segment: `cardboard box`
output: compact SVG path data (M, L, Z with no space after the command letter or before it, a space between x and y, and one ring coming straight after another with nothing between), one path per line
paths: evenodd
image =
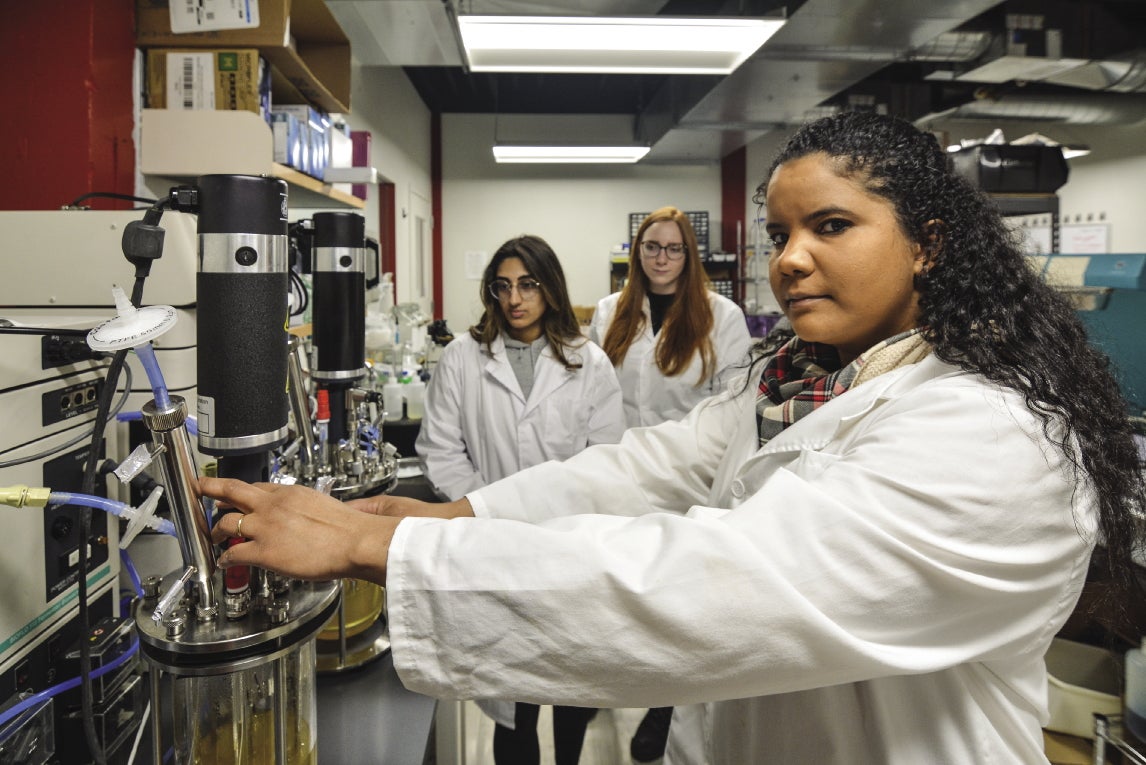
M255 27L185 33L173 32L171 22L171 4L175 1L177 11L182 0L136 0L136 42L141 47L198 47L221 48L252 47L284 47L289 45L291 0L259 0L258 5L259 26Z
M258 0L258 27L185 33L173 33L171 23L171 3L187 0L136 0L136 44L142 48L257 48L274 69L274 99L276 103L312 103L328 112L349 112L351 55L349 40L322 0Z
M302 172L306 171L309 147L297 118L292 114L280 112L272 112L272 126L274 146L274 153L273 158L275 162L294 168Z
M306 146L303 167L296 168L321 180L328 162L329 156L328 144L326 132L329 125L329 118L319 110L303 105L275 105L272 109L272 114L277 115L281 114L293 116L297 120L301 137Z
M147 51L147 98L149 108L165 108L177 110L244 110L253 112L269 119L270 107L270 88L269 69L255 49L214 50L206 49L184 49L178 50L155 49Z

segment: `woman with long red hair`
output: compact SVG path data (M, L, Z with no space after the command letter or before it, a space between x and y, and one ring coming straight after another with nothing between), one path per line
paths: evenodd
M710 290L710 283L701 260L695 233L687 214L669 205L649 214L641 224L632 243L627 281L623 289L600 300L590 326L590 337L604 349L617 370L622 389L627 427L646 426L683 418L700 400L718 392L732 371L746 363L751 341L743 313L735 303Z
M589 329L591 338L602 346L615 366L621 383L627 427L648 426L682 418L701 400L720 391L729 374L746 363L751 340L741 308L712 290L701 259L696 234L687 213L668 205L646 216L631 244L628 277L623 289L600 300ZM630 754L635 762L651 762L664 756L672 712L672 707L651 708L640 723L630 743Z

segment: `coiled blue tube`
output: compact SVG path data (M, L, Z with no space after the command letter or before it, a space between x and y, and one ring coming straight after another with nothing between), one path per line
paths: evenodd
M144 367L149 380L157 407L163 409L170 406L170 400L167 388L152 345L148 342L135 347L134 351Z
M130 505L114 500L97 496L78 493L53 491L49 494L48 505L73 504L102 510L118 517L133 517L135 510ZM175 525L167 519L155 518L159 532L176 536Z

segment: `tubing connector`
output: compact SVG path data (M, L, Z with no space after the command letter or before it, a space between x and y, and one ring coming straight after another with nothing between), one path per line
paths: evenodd
M29 487L25 485L17 485L9 487L0 487L0 503L18 508L26 506L43 507L47 505L51 493L50 489L42 487Z

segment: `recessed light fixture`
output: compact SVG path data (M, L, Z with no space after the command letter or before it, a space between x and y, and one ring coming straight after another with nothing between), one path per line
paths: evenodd
M456 20L470 71L489 72L728 74L737 68L783 25L783 19L636 17L489 16L459 15Z
M496 163L635 163L648 153L650 147L642 146L546 146L496 145L492 148Z

